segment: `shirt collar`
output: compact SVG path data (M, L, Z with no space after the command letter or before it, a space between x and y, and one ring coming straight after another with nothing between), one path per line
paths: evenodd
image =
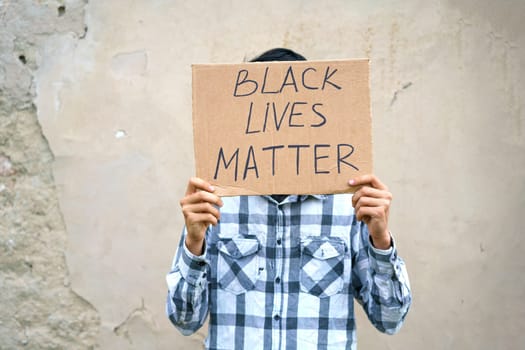
M299 202L299 201L303 202L304 201L310 197L312 197L318 200L323 200L328 196L326 195L319 194L315 195L308 194L304 195L290 195L287 197L281 202L282 204L287 203ZM270 195L264 195L263 197L272 202L277 203Z

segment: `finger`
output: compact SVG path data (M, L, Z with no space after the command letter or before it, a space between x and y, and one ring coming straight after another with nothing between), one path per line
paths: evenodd
M383 198L389 200L391 203L392 199L392 195L389 191L376 189L368 186L363 186L357 191L353 194L352 199L352 204L355 208L356 203L362 198L366 197L377 198Z
M200 203L185 205L182 210L185 217L189 217L193 214L210 214L214 216L218 221L220 218L220 211L215 207L209 203L203 202Z
M206 181L202 179L195 177L191 177L188 183L186 194L187 195L191 194L199 190L207 191L210 192L214 192L215 188L210 184Z
M356 212L356 219L359 221L364 221L368 223L369 220L373 218L383 218L385 215L383 208L379 207L360 207Z
M363 207L374 207L383 208L384 211L388 210L390 205L390 201L388 199L384 198L379 198L363 197L357 201L356 205L354 206L355 210L358 210Z
M180 201L180 205L183 206L188 204L192 204L196 203L205 202L209 203L222 207L223 203L222 199L218 196L212 193L205 191L197 191L186 196Z
M218 222L218 218L213 215L210 213L197 213L193 212L186 217L186 223L187 227L188 227L194 224L198 224L201 223L207 225L211 224L215 226Z
M389 210L390 204L387 199L378 199L365 197L358 201L355 206L354 209L356 211L360 210L360 209L365 207L376 208L380 208L385 211L385 212Z
M363 175L349 180L349 185L352 186L358 186L369 185L373 187L374 188L382 190L388 190L388 189L375 175L371 174L366 174L368 175Z

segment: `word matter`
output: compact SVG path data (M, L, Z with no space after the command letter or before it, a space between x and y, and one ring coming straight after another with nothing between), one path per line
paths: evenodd
M300 175L305 164L312 164L310 172L314 174L330 174L332 169L336 168L339 175L344 167L350 167L357 171L360 170L346 159L351 156L354 151L354 147L350 144L341 143L334 146L327 144L303 144L273 145L261 148L256 150L252 145L245 150L238 147L232 152L226 154L224 148L220 147L215 168L214 180L218 179L220 173L223 180L226 176L221 173L228 173L232 176L234 181L240 180L242 171L242 180L246 180L250 174L258 179L260 166L258 164L271 164L272 176L276 176L276 169L277 159L281 157L285 160L295 159L295 171L296 175ZM335 157L331 158L330 153L332 147L336 148ZM335 168L333 165L334 158L336 163ZM304 158L310 157L311 162ZM261 158L266 161L260 162Z

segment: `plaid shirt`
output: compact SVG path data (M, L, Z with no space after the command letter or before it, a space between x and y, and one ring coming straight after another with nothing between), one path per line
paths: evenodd
M220 224L209 228L206 234L206 248L202 256L193 256L184 244L185 229L167 281L168 287L167 314L174 325L186 336L200 329L209 313L209 333L205 343L207 349L356 349L354 298L362 305L371 322L380 331L391 334L399 330L411 303L411 292L404 263L397 255L395 244L388 250L377 250L370 244L366 225L356 220L351 203L351 194L302 196L291 195L279 204L269 196L224 197Z

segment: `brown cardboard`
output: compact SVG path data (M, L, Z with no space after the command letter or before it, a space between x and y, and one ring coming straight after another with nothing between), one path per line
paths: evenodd
M353 60L245 63L241 64L198 64L192 66L193 78L193 122L196 175L216 186L218 195L291 194L322 194L348 192L354 190L347 185L350 178L372 172L372 149L369 81L369 61L365 59Z

